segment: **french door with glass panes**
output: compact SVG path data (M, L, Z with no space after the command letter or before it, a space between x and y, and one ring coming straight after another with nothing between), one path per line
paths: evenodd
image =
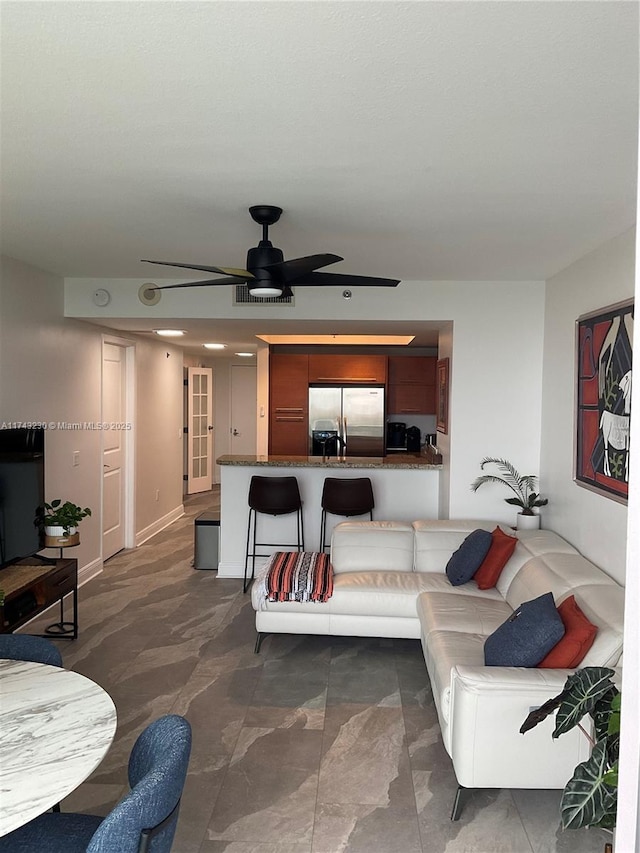
M189 494L210 490L212 485L212 431L212 368L188 367L188 445L187 465L188 469L187 490Z

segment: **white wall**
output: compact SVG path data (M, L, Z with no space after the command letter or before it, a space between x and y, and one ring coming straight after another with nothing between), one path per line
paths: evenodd
M634 293L635 228L593 251L548 281L545 314L545 334L542 411L541 484L543 494L549 498L549 505L544 510L545 525L554 529L619 582L624 583L625 571L627 506L578 486L573 482L575 371L575 322L580 315L632 297Z
M100 419L101 337L91 325L63 318L63 280L57 277L4 256L1 264L0 343L0 421L59 423L96 422ZM81 544L67 555L78 558L80 567L99 562L101 548L100 503L101 499L100 478L102 470L100 456L100 432L91 430L76 431L48 429L45 435L45 498L49 501L59 497L93 509L92 517L84 519L80 526ZM80 465L72 467L72 453L79 450Z
M446 432L437 432L436 439L438 450L442 455L443 467L439 481L439 518L449 518L450 493L450 472L451 452L450 433L451 418L449 418ZM448 323L446 328L439 333L438 350L438 360L449 358L449 387L451 388L454 376L452 367L453 359L453 325ZM440 394L437 386L436 395Z
M63 317L64 280L11 258L1 258L0 299L0 421L93 422L100 421L102 337L106 329ZM182 354L177 348L129 336L136 344L136 431L135 446L137 486L135 533L181 510L181 453L177 430L182 426ZM92 508L94 514L81 522L81 545L73 551L81 569L101 567L101 520L100 515L102 464L100 431L94 430L54 430L47 430L45 438L46 464L45 476L46 498L62 497ZM80 451L80 465L72 467L72 452ZM178 365L179 381L173 385L174 365ZM155 501L155 489L160 489L160 501Z
M164 520L168 522L182 512L183 476L183 368L182 351L177 347L138 338L136 342L136 490L135 506L136 514L136 530L138 537L148 538Z
M139 303L136 292L145 279L103 279L89 278L65 280L65 314L74 317L105 317L104 310L94 306L90 296L98 286L108 289L112 296L108 316L166 319L197 318L289 321L294 331L298 320L325 320L329 329L336 321L384 319L392 332L394 321L453 323L450 410L450 449L449 490L443 497L443 514L453 517L484 517L514 523L515 511L503 502L503 495L489 489L473 494L469 483L477 476L481 459L488 454L508 457L522 472L538 473L539 465L544 307L545 282L402 282L398 289L363 288L346 302L337 288L301 288L296 294L296 306L266 305L233 306L226 288L195 289L186 296L178 291L164 291L161 302L150 308ZM222 427L216 420L216 456L226 452ZM216 405L229 379L216 370Z

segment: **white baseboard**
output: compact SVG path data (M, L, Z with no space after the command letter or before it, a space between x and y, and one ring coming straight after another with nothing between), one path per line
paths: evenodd
M172 523L185 514L183 504L180 505L142 530L136 533L135 540L135 547L139 546L167 527Z
M81 586L93 578L98 576L103 571L103 560L99 557L78 569L78 586Z

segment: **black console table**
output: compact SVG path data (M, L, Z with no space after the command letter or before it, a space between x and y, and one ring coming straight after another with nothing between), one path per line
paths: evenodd
M77 559L63 558L52 560L46 563L38 562L36 558L27 558L0 571L0 588L4 594L4 602L0 607L0 633L11 633L56 602L60 603L60 621L48 627L44 636L71 639L76 639L78 635L78 584ZM69 593L73 593L73 621L64 621L64 598Z

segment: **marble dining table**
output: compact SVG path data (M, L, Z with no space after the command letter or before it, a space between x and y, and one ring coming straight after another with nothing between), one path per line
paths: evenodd
M48 810L81 784L100 763L113 741L117 722L116 710L112 699L104 689L81 674L61 668L37 663L0 659L0 837Z

